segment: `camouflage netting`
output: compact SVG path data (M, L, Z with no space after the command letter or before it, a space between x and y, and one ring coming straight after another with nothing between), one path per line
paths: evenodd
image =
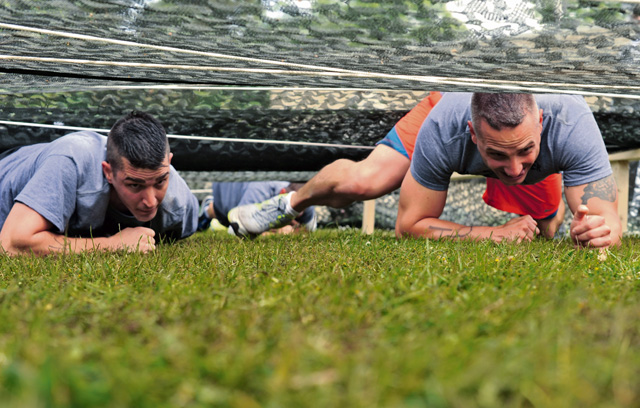
M420 1L320 0L101 0L7 0L0 3L0 150L53 139L76 128L108 129L119 116L131 109L147 110L159 118L172 136L173 164L186 175L193 188L200 189L205 180L276 179L303 180L336 158L362 159L395 122L430 90L454 91L559 92L584 94L597 117L609 152L640 147L640 129L636 124L640 111L639 7L631 2L559 0Z
M10 0L1 2L0 14L3 55L2 87L9 91L41 90L45 88L74 90L133 83L206 84L212 85L413 89L440 87L451 90L472 89L483 85L495 90L518 86L606 92L621 94L638 93L638 28L632 4L568 0L412 1L321 0L190 0L103 0Z
M273 171L286 172L315 171L338 158L362 159L405 113L427 95L425 91L262 89L235 88L187 90L153 89L144 90L134 89L45 93L23 93L0 94L0 151L20 145L50 141L69 132L72 127L103 129L104 133L126 111L134 109L145 110L160 118L170 134L175 167L185 171ZM636 112L640 112L640 100L603 96L586 96L587 100L599 123L607 149L611 152L640 147L640 128L637 124ZM38 127L40 123L51 127Z

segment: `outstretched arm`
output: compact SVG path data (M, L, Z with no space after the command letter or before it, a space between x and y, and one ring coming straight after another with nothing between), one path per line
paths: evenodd
M504 240L513 240L519 242L523 240L532 240L539 232L536 222L531 216L524 216L515 218L503 225L495 227L483 226L466 226L437 218L442 214L446 200L447 192L432 190L421 185L415 180L410 171L406 174L401 188L397 221L396 226L396 237L408 236L432 238L436 239L444 237L463 239L491 239L496 242Z
M618 199L616 182L613 176L609 176L600 180L582 185L571 187L566 187L565 194L570 208L574 216L570 229L570 236L577 246L587 246L600 248L619 245L622 234L620 219L618 213Z
M78 252L96 250L113 251L123 249L134 251L148 252L155 248L154 231L145 227L127 228L112 237L84 238L71 238L51 232L53 225L38 213L26 205L19 203L15 203L10 212L0 232L0 248L9 255L26 254L32 253L39 256L62 252Z

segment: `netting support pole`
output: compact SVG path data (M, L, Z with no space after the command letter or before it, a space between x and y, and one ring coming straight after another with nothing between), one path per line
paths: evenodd
M614 177L616 181L618 192L618 209L623 234L627 230L629 199L629 162L631 161L640 160L640 149L632 150L610 154L609 158L612 168Z
M619 161L611 162L614 177L616 181L618 192L618 212L621 223L622 231L623 233L627 231L628 213L629 189L629 161L623 160Z
M362 224L362 233L369 235L373 234L375 226L375 199L371 200L364 201Z

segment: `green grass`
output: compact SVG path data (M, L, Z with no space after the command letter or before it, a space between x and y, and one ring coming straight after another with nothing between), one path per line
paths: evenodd
M521 245L396 239L387 231L365 236L354 230L322 230L307 236L273 236L245 242L223 234L203 233L175 245L160 246L154 254L91 254L43 258L0 258L0 406L155 407L167 406L298 407L633 407L640 406L640 275L639 238L629 238L602 263L594 251L574 250L568 241L538 241Z

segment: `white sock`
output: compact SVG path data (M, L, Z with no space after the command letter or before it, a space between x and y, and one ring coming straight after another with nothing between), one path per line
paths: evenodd
M292 194L294 194L294 191L292 191L285 196L286 207L285 208L285 213L294 217L296 217L301 213L292 208L290 202Z

